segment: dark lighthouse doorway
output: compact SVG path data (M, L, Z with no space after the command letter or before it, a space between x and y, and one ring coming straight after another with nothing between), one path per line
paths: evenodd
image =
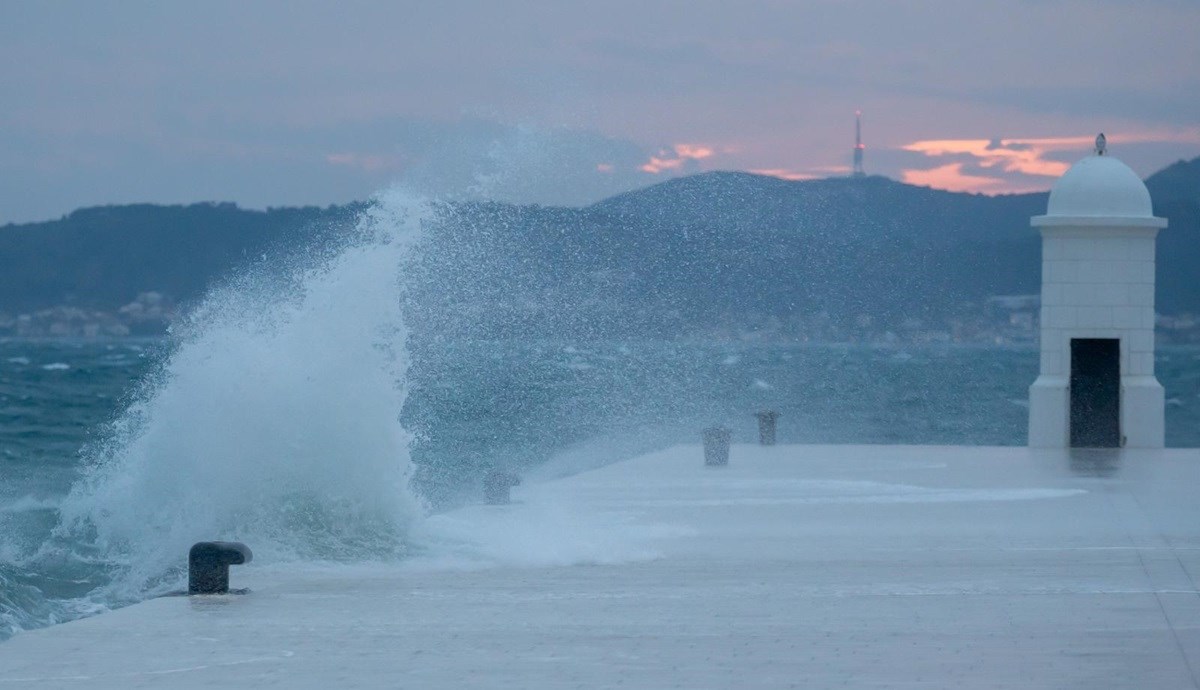
M1120 352L1118 339L1071 339L1070 413L1070 447L1099 448L1120 447Z

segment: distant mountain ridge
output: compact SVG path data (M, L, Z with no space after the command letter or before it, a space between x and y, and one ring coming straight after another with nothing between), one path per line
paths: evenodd
M1145 181L1155 203L1160 204L1180 202L1186 203L1195 201L1200 192L1200 156L1190 161L1180 160L1153 174Z
M577 209L485 203L444 205L410 271L416 327L464 337L670 337L761 329L799 338L823 329L826 336L848 328L948 328L994 295L1035 293L1039 286L1040 240L1028 219L1045 211L1046 193L989 197L917 187L878 177L792 181L740 172L713 172L670 180ZM321 242L344 232L363 205L247 211L230 204L196 204L188 206L133 205L83 209L56 221L0 227L0 313L16 314L66 304L113 312L145 292L157 291L184 303L197 299L215 282L262 256ZM1200 160L1175 162L1146 180L1158 213L1171 221L1159 240L1158 309L1162 313L1200 312Z

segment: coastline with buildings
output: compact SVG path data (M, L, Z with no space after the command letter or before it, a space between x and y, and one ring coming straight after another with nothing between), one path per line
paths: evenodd
M992 296L981 303L961 303L950 316L935 319L911 317L888 322L866 313L847 319L835 319L827 312L797 315L789 320L750 312L706 328L682 328L678 337L722 342L803 343L858 343L884 345L964 344L1009 346L1036 344L1039 331L1040 294ZM162 337L184 311L170 296L150 290L114 311L88 309L68 304L20 314L0 314L0 338L33 339L106 339ZM1200 345L1200 314L1155 315L1155 335L1158 345Z
M166 334L170 325L180 314L178 307L171 298L155 291L141 293L132 301L113 311L89 309L71 305L63 305L37 310L30 313L8 314L0 312L0 338L74 338L93 339L161 336Z

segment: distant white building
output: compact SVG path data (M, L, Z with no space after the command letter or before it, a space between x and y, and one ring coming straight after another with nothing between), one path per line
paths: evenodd
M1095 153L1073 165L1051 189L1046 215L1032 217L1031 224L1041 230L1043 246L1040 353L1040 375L1030 389L1029 445L1036 447L1123 447L1158 448L1164 445L1164 393L1154 374L1154 348L1155 242L1158 231L1167 225L1167 220L1153 216L1151 198L1145 185L1127 165L1106 154L1103 135L1099 136Z

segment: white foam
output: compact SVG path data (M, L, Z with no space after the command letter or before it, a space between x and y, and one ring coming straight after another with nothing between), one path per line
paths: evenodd
M1025 487L1019 488L990 488L982 489L929 487L871 481L814 479L697 477L685 482L679 480L659 482L654 493L667 493L670 499L647 495L635 488L629 491L629 500L618 502L616 506L634 505L664 507L701 506L705 507L742 505L747 506L851 504L880 503L930 503L1020 501L1068 498L1088 493L1083 489ZM922 465L896 463L893 467L897 469L921 469ZM926 464L923 468L936 469L938 464Z
M178 584L169 577L194 541L230 538L251 543L259 561L393 551L422 508L408 489L410 436L399 424L406 366L398 268L424 217L425 203L396 192L379 197L359 222L354 241L327 261L297 268L285 281L272 274L251 275L213 293L182 325L170 357L128 411L112 426L105 441L90 449L92 465L63 504L59 536L73 542L83 541L110 558L122 571L108 597L134 598Z
M413 536L429 552L415 564L457 568L471 568L495 566L561 566L585 564L615 564L651 560L662 556L655 544L659 539L691 533L688 529L668 525L639 523L634 512L595 510L562 497L557 499L548 491L534 492L529 500L501 506L471 506L448 514L432 516L421 525Z
M47 364L40 367L44 370L51 371L59 371L68 370L71 368L69 364L61 362L57 362L53 363Z
M26 495L18 498L0 506L0 513L17 513L42 510L55 510L59 505L59 499L40 498Z
M827 496L747 497L726 498L642 500L637 504L664 507L771 506L796 505L891 503L936 503L959 502L1013 501L1064 498L1084 494L1086 490L1026 489L1007 490L933 490L909 493L886 493L859 495Z

